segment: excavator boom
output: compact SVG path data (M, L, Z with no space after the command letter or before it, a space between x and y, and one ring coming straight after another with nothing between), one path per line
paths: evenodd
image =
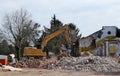
M64 27L58 30L57 31L50 34L46 36L43 40L41 44L41 50L43 50L48 41L62 33L65 32L65 37L68 44L70 43L69 34L69 27L70 26L66 25Z

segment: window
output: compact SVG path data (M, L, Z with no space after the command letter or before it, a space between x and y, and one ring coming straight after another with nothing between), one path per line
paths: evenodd
M111 31L108 31L109 36L111 33Z

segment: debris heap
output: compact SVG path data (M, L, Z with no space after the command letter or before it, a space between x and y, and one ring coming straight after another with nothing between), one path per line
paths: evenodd
M17 62L17 63L11 65L18 68L36 68L49 69L53 69L58 70L56 69L65 70L71 70L85 72L120 72L120 65L114 58L108 57L107 57L92 56L88 57L64 57L59 60L58 60L55 58L48 59L44 60L36 59L31 59Z
M29 59L21 61L19 61L11 65L11 66L19 68L41 68L46 69L48 64L52 64L56 63L57 58L56 60L56 58L52 58L50 59L43 60L39 59Z
M59 60L56 64L52 64L51 66L49 65L48 69L59 69L72 70L84 72L120 72L120 64L117 62L112 58L106 57L93 56L91 57L81 57L73 58L75 57L71 58L63 58Z

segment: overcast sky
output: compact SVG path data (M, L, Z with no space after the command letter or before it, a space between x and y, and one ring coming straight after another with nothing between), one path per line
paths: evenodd
M102 28L102 26L116 26L120 28L120 0L0 0L0 24L2 23L3 17L6 13L10 13L14 11L22 8L25 9L32 14L32 17L34 21L38 22L42 26L44 25L48 27L50 26L50 21L54 14L56 14L57 19L58 19L65 24L70 23L74 23L80 30L80 34L81 32L83 36L86 36L93 33Z

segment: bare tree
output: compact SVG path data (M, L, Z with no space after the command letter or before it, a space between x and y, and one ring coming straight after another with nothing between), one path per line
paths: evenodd
M31 15L25 10L21 9L22 10L18 10L10 14L6 14L4 18L3 25L2 23L3 29L3 31L5 35L7 40L14 45L17 53L17 57L19 61L21 55L23 54L20 54L24 52L22 51L24 46L28 46L28 45L30 41L34 41L39 34L37 34L41 31L37 30L39 29L37 28L41 26L37 23L33 22L31 18L30 19Z
M1 43L4 38L2 31L0 29L0 41Z

